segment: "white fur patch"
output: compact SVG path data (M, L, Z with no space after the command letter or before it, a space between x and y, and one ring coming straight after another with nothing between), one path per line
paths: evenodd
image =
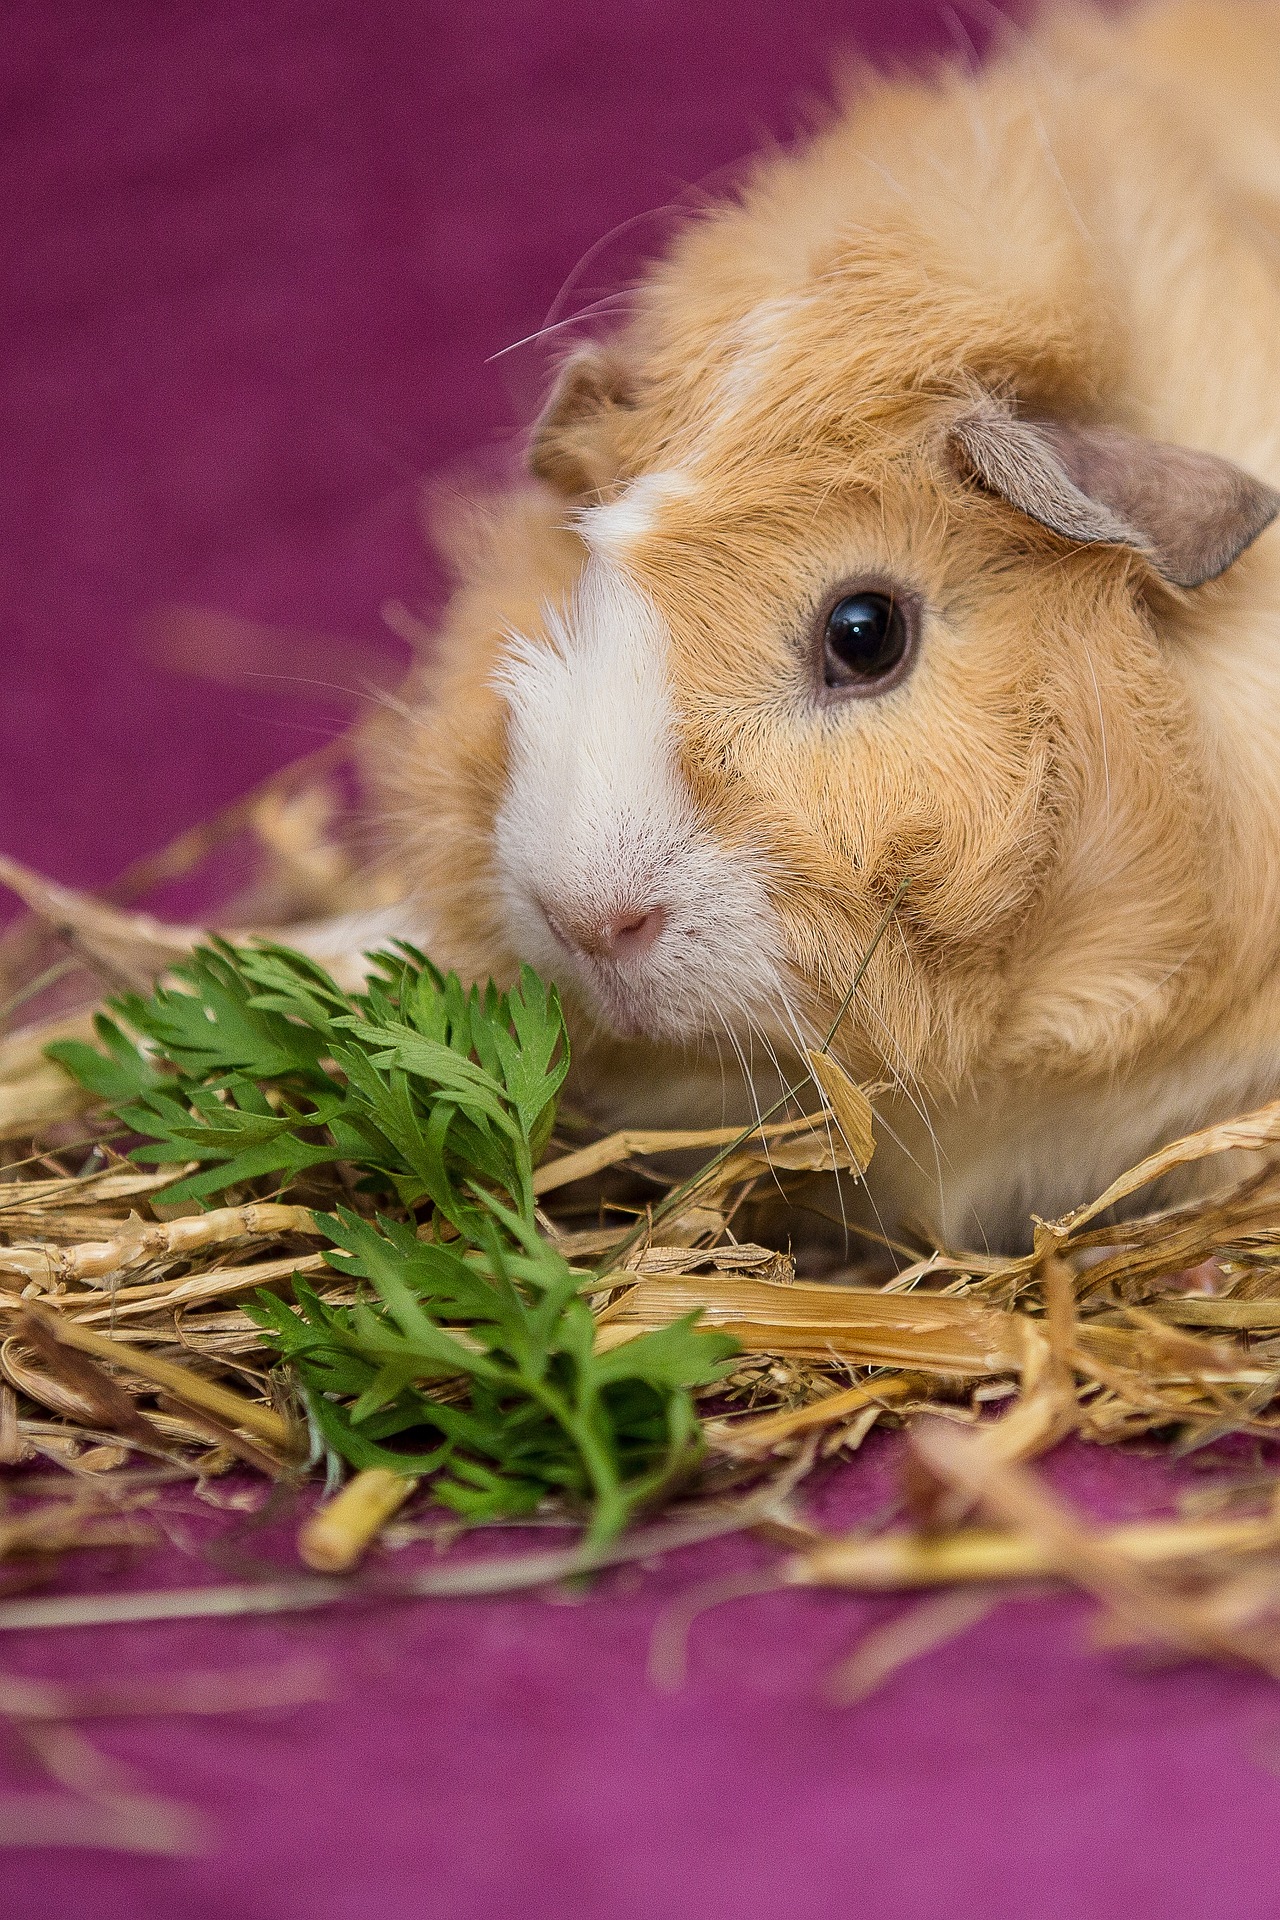
M730 411L760 385L779 346L786 335L788 324L805 303L795 295L781 295L759 302L748 311L733 331L735 354L721 382L721 399Z
M672 499L689 496L693 486L684 474L671 470L643 475L629 485L615 501L583 511L578 522L578 529L590 550L604 558L623 557L630 544L652 530L657 513L664 504Z
M494 680L510 711L508 787L496 821L496 861L515 950L553 978L570 979L594 1009L618 1032L683 1039L746 1010L758 1018L776 998L778 940L765 890L749 859L721 848L700 822L679 763L667 666L668 633L656 608L613 567L595 556L568 607L546 614L547 641L515 635ZM647 911L664 907L664 929L647 952L617 959L596 959L560 944L545 913L564 923Z

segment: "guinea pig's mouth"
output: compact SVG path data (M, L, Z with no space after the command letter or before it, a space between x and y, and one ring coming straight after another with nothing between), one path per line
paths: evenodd
M508 945L563 991L571 1011L618 1040L696 1047L711 1036L749 1043L752 1033L786 1045L780 966L772 917L755 897L743 901L708 864L690 872L686 859L636 877L630 887L590 899L584 890L550 886L506 873L503 889Z
M608 912L574 913L535 897L534 914L549 934L556 954L548 970L593 1018L619 1039L668 1041L683 1038L679 1013L688 991L680 984L697 944L696 928L679 923L666 901L636 901Z
M613 1037L626 1041L652 1040L657 1042L681 1037L673 1022L655 1019L651 1009L631 996L617 983L597 978L580 998L585 1000L594 1019L606 1028Z

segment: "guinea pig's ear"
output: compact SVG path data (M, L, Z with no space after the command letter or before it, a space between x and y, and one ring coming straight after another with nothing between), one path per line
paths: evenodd
M1116 429L1019 418L991 398L963 412L949 428L949 444L965 468L987 488L1036 521L1076 543L1123 545L1141 554L1164 580L1183 589L1198 586L1222 574L1280 512L1280 493L1219 456L1147 439Z
M595 345L581 347L563 365L549 399L533 430L527 462L532 473L569 498L581 499L599 495L616 476L618 465L618 428L620 415L635 405L629 378L621 360Z

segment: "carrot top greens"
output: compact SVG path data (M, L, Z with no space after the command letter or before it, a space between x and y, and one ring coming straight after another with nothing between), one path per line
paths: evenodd
M197 1165L165 1198L202 1201L250 1183L281 1188L326 1166L345 1182L353 1204L314 1214L332 1266L357 1281L355 1305L332 1305L295 1278L294 1304L264 1291L250 1310L295 1373L320 1438L349 1463L431 1475L435 1496L472 1520L529 1512L551 1494L591 1506L591 1537L603 1541L696 1458L702 1443L691 1390L714 1383L738 1349L728 1336L695 1330L695 1315L600 1352L582 1279L539 1229L532 1172L549 1139L570 1053L558 996L527 967L511 992L464 987L407 945L372 956L365 991L348 995L319 964L282 946L211 943L176 970L176 985L118 999L95 1021L99 1047L67 1040L47 1051L140 1137L134 1160Z

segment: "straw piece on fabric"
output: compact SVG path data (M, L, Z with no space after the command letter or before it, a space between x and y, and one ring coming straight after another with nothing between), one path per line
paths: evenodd
M1090 1592L1116 1614L1135 1639L1158 1642L1187 1652L1247 1660L1280 1677L1280 1645L1231 1631L1214 1618L1212 1612L1161 1581L1097 1529L1090 1526L1025 1467L994 1460L974 1438L939 1420L918 1421L910 1436L913 1450L935 1476L956 1486L1004 1526L1027 1535L1041 1548L1052 1571Z
M377 1534L418 1485L416 1479L381 1468L368 1468L354 1475L333 1498L325 1502L306 1520L298 1533L298 1553L304 1564L320 1573L346 1573L356 1566Z
M787 1580L798 1585L828 1585L870 1591L1046 1578L1058 1571L1048 1544L1027 1533L972 1527L945 1533L903 1532L834 1536L803 1550L788 1564ZM1105 1545L1142 1566L1218 1560L1275 1552L1280 1545L1280 1523L1270 1516L1232 1520L1161 1519L1120 1524L1101 1530L1099 1537Z
M829 1285L777 1284L723 1273L703 1279L681 1274L637 1281L608 1329L612 1344L648 1328L664 1325L698 1308L705 1324L730 1332L748 1349L848 1360L864 1364L892 1364L972 1377L1017 1369L1022 1353L1016 1317L961 1299L935 1295L893 1295L876 1289Z
M850 1654L829 1673L824 1684L825 1695L835 1704L849 1707L868 1697L905 1666L972 1628L986 1618L1005 1596L995 1590L979 1586L931 1595L886 1624L868 1631Z
M0 853L0 882L21 898L26 906L108 971L106 976L142 989L149 988L155 976L185 956L207 935L205 928L164 923L147 914L125 912L41 876Z
M812 1074L833 1116L835 1124L858 1172L864 1172L870 1163L875 1149L870 1101L864 1090L852 1080L831 1053L809 1049L806 1056Z
M0 1085L0 1141L23 1140L85 1112L93 1105L92 1099L67 1076L63 1070L50 1062L31 1069L19 1080Z
M161 1443L161 1433L114 1377L103 1368L98 1357L93 1357L61 1339L58 1324L34 1308L28 1308L19 1319L19 1333L57 1374L87 1402L97 1420L106 1427L129 1438L156 1445Z

